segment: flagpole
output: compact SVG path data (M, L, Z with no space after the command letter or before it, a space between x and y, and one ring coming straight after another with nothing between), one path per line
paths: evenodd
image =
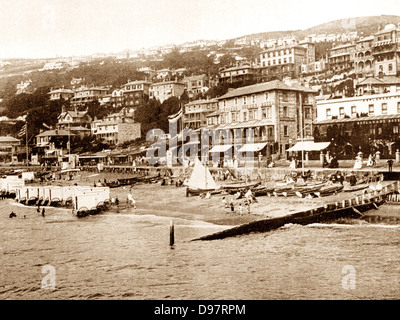
M25 127L26 125L25 132L26 148L26 164L28 167L28 155L29 151L28 144L28 125L27 127L28 114L27 114L25 122Z

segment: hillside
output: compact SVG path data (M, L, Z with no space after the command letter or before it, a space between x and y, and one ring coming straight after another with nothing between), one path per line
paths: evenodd
M392 23L396 24L400 22L400 16L392 15L382 15L380 16L376 16L356 17L336 20L328 22L303 30L283 31L263 32L249 35L245 35L234 39L248 38L249 39L260 39L277 38L292 35L300 39L302 39L308 35L314 34L335 33L340 33L357 31L359 35L368 36L374 33L378 30L379 26L383 27L387 24Z

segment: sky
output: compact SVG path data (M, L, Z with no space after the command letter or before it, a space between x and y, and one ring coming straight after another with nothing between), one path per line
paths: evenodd
M331 1L323 0L0 0L0 58L49 58L57 56L87 55L99 52L107 53L118 52L128 49L132 50L160 45L177 44L198 40L223 40L259 32L293 30L304 29L337 19L384 14L391 15L400 15L400 6L397 0L335 0Z

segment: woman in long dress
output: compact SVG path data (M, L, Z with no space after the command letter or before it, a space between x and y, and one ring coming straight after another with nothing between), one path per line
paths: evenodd
M356 159L354 166L354 169L361 169L362 167L362 158L359 156L357 156Z

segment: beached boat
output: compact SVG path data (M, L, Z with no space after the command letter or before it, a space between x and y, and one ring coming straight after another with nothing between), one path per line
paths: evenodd
M324 186L319 190L318 191L313 193L314 196L319 197L332 195L340 192L343 190L344 186L340 184L331 184L333 185L328 185Z
M186 196L194 195L198 195L206 193L220 193L222 190L215 182L208 168L203 165L197 157L195 163L190 179L187 183L186 190Z
M353 186L347 186L343 188L343 192L350 192L362 190L369 188L369 184L364 183L362 184L357 184Z
M245 191L249 189L253 191L254 190L259 187L260 187L261 182L252 182L254 183L250 183L236 184L228 185L228 187L225 185L220 188L230 194L236 194L234 193Z
M108 187L111 188L115 188L121 186L120 182L117 180L113 180L115 181L108 181L104 184Z
M277 197L280 196L288 197L289 196L296 196L302 197L309 194L317 191L321 188L322 188L323 184L319 184L315 185L309 184L311 185L289 185L277 187L272 191L273 195Z
M272 187L260 186L262 185L251 188L252 194L257 197L260 196L269 196L273 195L274 187Z
M235 182L223 185L220 187L226 190L232 190L230 189L236 190L236 191L240 189L253 188L259 186L261 183L261 181L257 181L253 182Z

